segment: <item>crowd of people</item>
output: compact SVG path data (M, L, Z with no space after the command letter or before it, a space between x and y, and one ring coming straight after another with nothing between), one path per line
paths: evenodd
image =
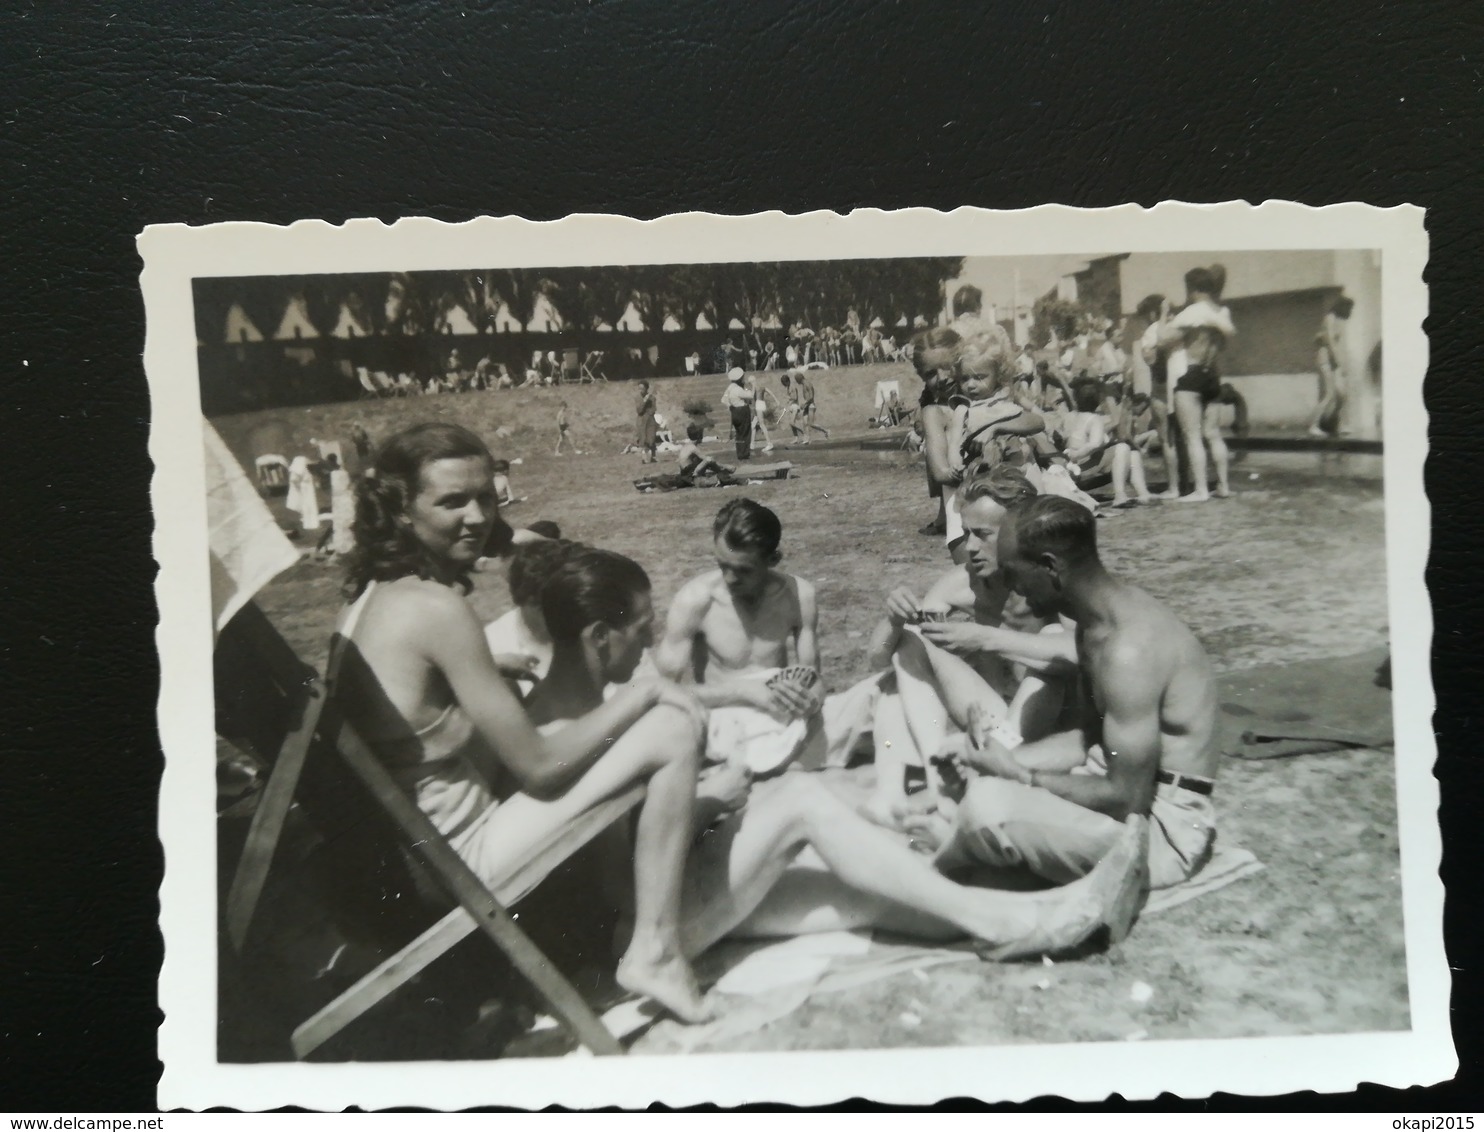
M453 424L422 423L386 439L356 486L355 547L345 558L349 604L338 622L337 703L461 857L492 885L504 866L585 809L636 782L648 787L631 841L632 875L613 897L622 908L615 981L693 1023L710 1015L690 963L727 934L772 935L875 925L931 941L970 936L987 959L1062 953L1103 934L1117 941L1129 931L1149 887L1182 881L1202 866L1212 840L1214 686L1209 663L1193 635L1153 598L1101 566L1094 513L1078 502L1041 491L1013 461L966 472L955 494L965 553L931 585L889 593L868 647L872 676L830 695L820 663L819 596L810 581L783 568L783 522L751 498L728 499L711 528L715 567L686 583L661 614L642 565L612 551L560 539L557 529L514 531L499 515L500 468L479 436ZM491 554L507 558L512 611L486 627L466 600L471 575ZM1023 872L1022 892L985 885L985 869ZM825 868L798 885L799 853L808 845ZM962 423L978 428L977 395Z
M910 345L898 345L894 337L875 325L862 326L858 312L851 308L840 327L825 326L817 331L802 322L793 322L783 331L770 331L756 328L741 335L740 346L737 335L731 335L714 350L713 371L723 373L744 362L750 371L796 370L909 360ZM693 374L703 372L703 356L697 351L686 357L686 373Z
M1169 500L1200 502L1212 498L1207 461L1215 471L1214 496L1230 496L1230 456L1223 434L1223 407L1231 406L1235 431L1247 432L1246 405L1239 392L1219 378L1218 355L1235 331L1228 308L1219 304L1225 272L1218 266L1192 269L1186 276L1187 296L1178 307L1159 294L1144 299L1134 316L1147 324L1130 351L1120 344L1132 337L1128 324L1087 327L1063 345L1054 338L1046 349L1015 348L1003 328L983 318L981 292L967 285L954 294L952 324L917 334L910 359L924 383L917 429L925 455L930 496L940 501L938 513L921 532L942 537L953 548L964 538L953 491L969 477L1003 464L1019 468L1040 491L1063 496L1102 513L1086 489L1112 484L1111 508L1120 509ZM1148 466L1158 457L1167 486L1157 494L1149 489Z
M606 351L597 349L582 351L533 350L531 360L518 375L505 362L495 361L490 354L484 354L472 365L468 365L456 347L445 358L440 371L422 380L408 370L394 374L364 366L356 366L356 376L364 395L371 397L410 397L455 392L492 391L522 388L550 387L567 384L605 384L609 381Z

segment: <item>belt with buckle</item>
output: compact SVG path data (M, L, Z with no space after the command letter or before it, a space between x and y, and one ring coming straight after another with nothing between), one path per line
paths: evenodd
M1200 795L1207 796L1213 795L1214 781L1203 777L1184 775L1163 770L1159 770L1156 775L1156 782L1185 789Z

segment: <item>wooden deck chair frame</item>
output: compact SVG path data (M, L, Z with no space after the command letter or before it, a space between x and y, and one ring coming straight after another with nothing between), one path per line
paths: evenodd
M603 364L601 360L593 362L590 354L581 362L581 372L583 379L586 383L609 383L606 374L603 370Z
M290 1040L296 1057L307 1056L474 932L481 931L497 946L582 1044L596 1055L620 1055L626 1051L583 998L514 921L507 908L538 886L556 867L642 801L644 786L633 786L573 820L521 860L512 862L508 873L492 890L468 867L394 779L363 740L329 703L335 661L324 680L298 657L257 605L249 602L234 620L281 687L304 690L253 816L228 895L225 919L228 939L234 951L242 951L310 751L323 742L359 780L399 832L404 843L458 906L298 1026Z

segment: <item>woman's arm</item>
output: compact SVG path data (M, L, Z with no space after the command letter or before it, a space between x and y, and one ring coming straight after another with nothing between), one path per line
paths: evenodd
M960 477L954 470L949 458L948 439L948 430L951 424L951 416L944 406L930 405L922 408L923 433L927 469L934 481L946 487L957 483Z
M660 701L659 684L636 685L623 690L602 705L551 736L542 737L498 671L479 622L466 600L448 590L430 596L416 612L415 637L407 643L420 649L445 680L462 710L468 715L498 765L477 765L484 755L477 747L472 755L477 770L494 781L503 769L513 775L523 791L539 798L559 795L594 763L620 735Z
M1044 419L1035 412L1025 410L1016 416L995 423L988 428L986 435L1029 435L1044 430Z
M952 410L952 416L946 431L946 444L948 465L954 477L954 482L961 478L964 468L962 453L962 446L965 434L968 410L966 406L960 405Z

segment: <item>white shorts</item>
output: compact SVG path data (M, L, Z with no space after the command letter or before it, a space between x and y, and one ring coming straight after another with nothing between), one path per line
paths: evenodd
M945 519L945 545L950 546L964 536L964 530L958 497L958 491L956 485L950 490L948 485L945 485L943 498Z

